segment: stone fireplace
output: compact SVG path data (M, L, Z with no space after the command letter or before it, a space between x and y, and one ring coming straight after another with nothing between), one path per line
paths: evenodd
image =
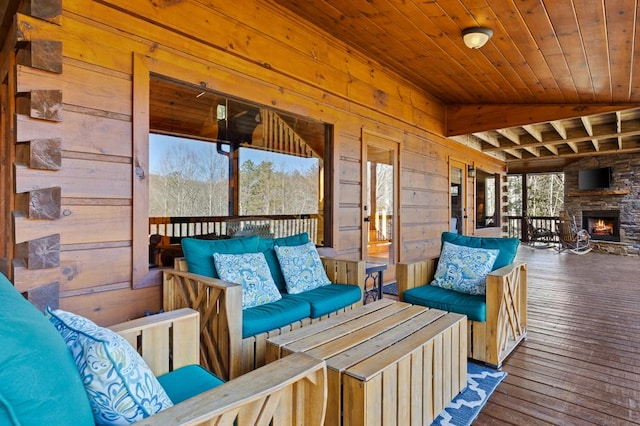
M620 210L582 210L582 228L587 230L591 236L592 240L613 241L620 242Z
M564 168L565 181L564 208L571 217L575 217L577 225L588 231L592 237L592 246L596 252L600 252L623 255L640 255L640 173L635 172L640 170L640 157L636 154L622 154L609 156L595 156L579 160ZM589 190L580 190L578 183L578 172L585 169L612 167L612 173L611 184L609 188Z

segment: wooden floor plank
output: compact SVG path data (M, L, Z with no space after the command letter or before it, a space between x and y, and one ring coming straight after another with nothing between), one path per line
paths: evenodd
M544 424L569 425L605 424L616 425L640 424L640 288L640 258L591 253L579 256L568 253L559 254L552 250L539 250L521 246L517 258L528 263L528 310L529 316L528 337L502 365L508 376L498 387L474 423L478 425L509 424L517 425Z

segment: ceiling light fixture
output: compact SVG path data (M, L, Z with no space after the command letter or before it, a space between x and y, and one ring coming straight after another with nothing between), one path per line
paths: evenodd
M471 27L462 30L462 34L464 42L466 46L472 49L478 49L485 45L488 40L492 37L493 33L491 29L483 27Z

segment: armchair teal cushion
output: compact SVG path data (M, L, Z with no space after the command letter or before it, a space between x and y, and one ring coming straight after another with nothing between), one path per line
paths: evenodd
M307 233L301 233L290 236L277 238L259 238L258 250L264 254L273 279L280 292L286 292L286 285L284 277L281 270L279 262L276 255L274 247L276 246L297 246L308 243L310 241Z
M441 238L443 245L445 241L456 245L476 248L493 249L498 249L499 253L496 259L492 270L498 269L513 263L516 256L518 247L520 242L517 238L504 238L476 237L466 236L449 232L443 232Z
M466 315L470 321L486 322L486 304L484 295L471 295L445 289L431 285L424 285L405 291L403 300L409 303Z
M187 400L197 395L212 389L224 383L224 381L199 365L194 365L185 366L160 376L157 379L173 403L176 404Z
M191 238L184 238L181 242L185 259L189 272L215 278L220 278L218 273L215 267L213 253L232 254L255 253L261 250L258 250L259 237L255 236L250 237L219 240L203 240Z
M0 275L0 425L93 425L94 421L90 406L82 381L71 354L60 335L46 317L19 293L4 275Z

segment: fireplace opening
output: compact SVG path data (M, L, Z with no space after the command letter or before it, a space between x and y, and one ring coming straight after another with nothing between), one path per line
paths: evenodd
M616 210L601 210L597 211L582 211L583 223L583 228L587 230L593 240L614 241L620 241L620 231L619 220L620 212Z

